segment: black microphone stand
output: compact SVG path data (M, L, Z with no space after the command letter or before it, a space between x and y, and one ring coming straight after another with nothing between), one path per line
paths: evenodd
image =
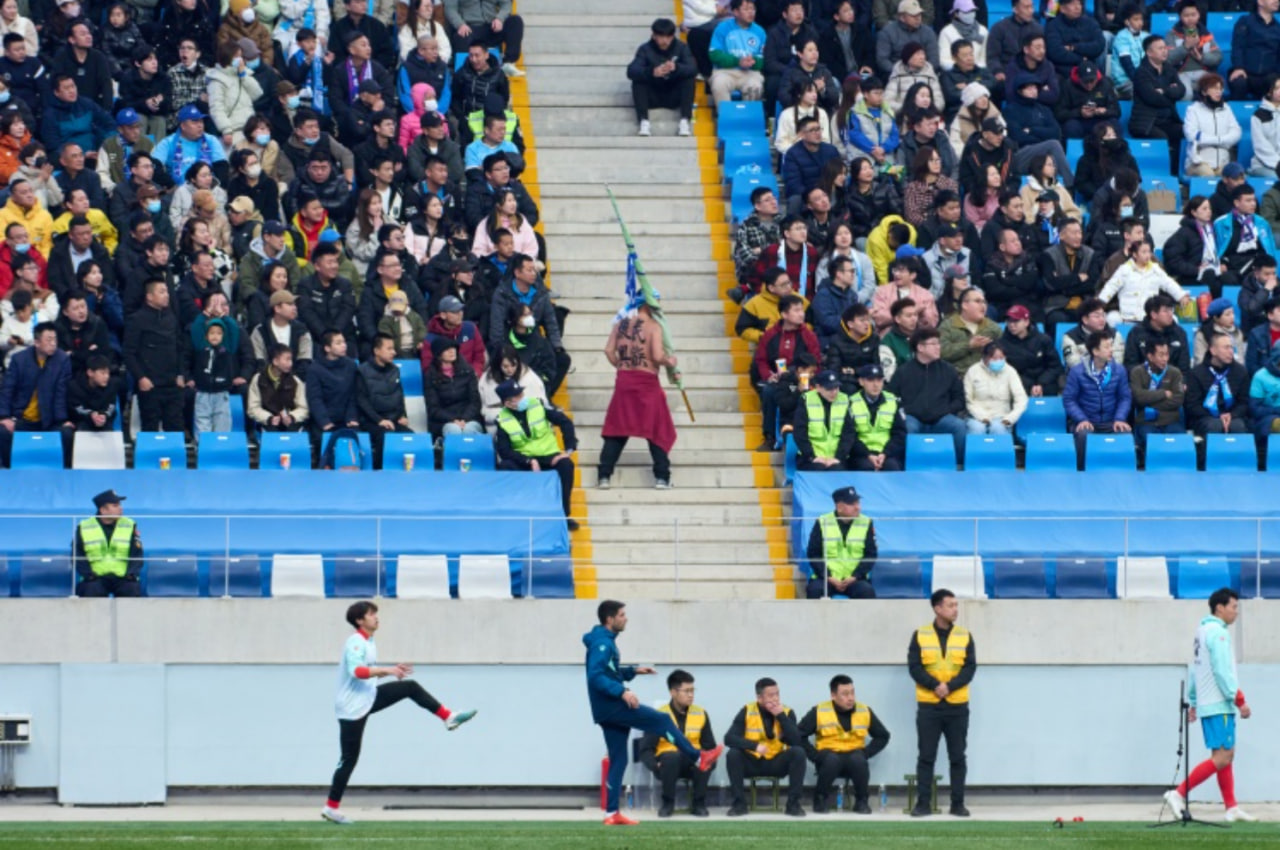
M1190 754L1189 750L1190 726L1188 712L1191 707L1186 696L1186 683L1184 678L1180 684L1179 709L1179 743L1177 755L1181 763L1182 776L1187 779L1190 775ZM1170 821L1159 821L1149 825L1150 829L1176 825L1185 827L1191 823L1218 828L1226 828L1226 824L1218 823L1194 818L1191 813L1189 795L1189 790L1184 802L1181 817ZM1161 816L1165 807L1162 806Z

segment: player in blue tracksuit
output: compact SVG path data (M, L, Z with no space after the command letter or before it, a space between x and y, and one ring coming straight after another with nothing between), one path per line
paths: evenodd
M656 673L652 667L621 666L616 636L626 629L627 619L624 603L607 599L598 606L599 625L583 635L587 688L594 722L601 727L606 743L609 760L605 825L633 825L638 822L619 812L619 794L628 760L628 740L631 729L664 736L685 755L695 760L702 771L710 771L723 750L722 745L710 750L699 750L681 733L670 716L640 703L639 698L624 684L638 675Z

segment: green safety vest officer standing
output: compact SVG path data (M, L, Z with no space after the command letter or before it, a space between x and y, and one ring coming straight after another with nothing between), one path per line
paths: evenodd
M143 565L143 552L140 537L135 522L123 516L121 503L125 499L111 489L95 495L93 501L98 514L80 522L75 533L74 548L75 567L78 580L76 591L80 597L137 597L141 595L139 578Z

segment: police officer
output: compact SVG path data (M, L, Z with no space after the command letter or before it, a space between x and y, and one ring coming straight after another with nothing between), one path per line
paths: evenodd
M646 733L640 742L639 759L659 778L662 788L658 817L664 818L672 816L677 781L682 778L689 779L692 784L691 814L698 817L707 817L706 796L710 773L700 770L697 761L681 753L673 743L656 733ZM666 678L671 700L658 710L671 716L679 729L695 747L703 751L713 751L716 744L709 717L703 708L693 703L695 691L693 675L681 669L676 669Z
M853 486L847 486L833 492L834 510L819 517L812 528L806 552L810 568L810 577L805 590L808 598L874 599L876 595L869 578L878 553L872 520L861 514L861 497Z
M523 471L554 471L560 475L563 507L569 529L576 532L579 523L569 517L574 476L574 462L571 457L577 446L574 425L565 414L554 408L545 407L538 399L524 397L524 390L516 380L510 378L497 386L496 392L503 406L496 420L496 449L500 469ZM551 426L560 427L564 445L562 451Z
M911 677L916 683L918 748L917 777L919 792L917 803L911 813L914 818L932 814L931 797L932 781L940 736L945 736L950 760L951 815L967 818L970 813L964 805L964 789L966 773L965 751L969 719L969 685L976 670L976 656L972 638L965 628L955 625L958 614L958 605L955 595L947 589L939 589L930 596L935 619L914 632L908 651L908 666Z
M830 700L819 704L809 711L799 723L800 734L806 738L816 736L816 746L805 744L817 770L813 811L817 814L829 813L830 791L838 778L852 780L854 787L853 811L858 814L871 814L868 800L869 780L869 760L883 750L889 742L890 734L870 708L856 701L853 681L848 675L838 674L830 680Z
M884 373L880 364L865 364L858 369L857 376L861 390L850 398L850 411L855 437L851 443L847 466L854 471L901 471L904 467L906 435L906 422L897 396L884 390Z
M143 565L143 552L139 534L134 521L123 516L121 504L125 497L119 496L111 489L94 496L93 502L98 512L96 516L83 520L77 527L74 543L76 569L78 577L77 594L82 597L136 597L141 596L139 578Z
M788 777L788 794L785 815L804 818L805 813L800 803L806 765L804 741L798 729L794 712L782 703L777 682L770 678L761 678L755 685L756 698L739 711L725 736L727 770L729 775L732 804L727 813L730 817L747 815L749 810L745 800L745 777Z
M797 405L793 432L798 454L797 468L802 471L838 471L844 468L843 460L848 456L855 434L848 422L850 398L840 391L840 379L838 374L830 369L817 373L814 379L814 388L804 393L801 404Z

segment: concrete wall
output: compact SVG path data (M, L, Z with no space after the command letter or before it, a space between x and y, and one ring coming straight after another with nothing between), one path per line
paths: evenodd
M20 787L56 787L64 803L153 802L170 786L322 786L338 757L332 703L337 654L346 633L340 602L272 600L147 600L119 602L13 600L0 621L0 713L32 714L34 741L16 759ZM1173 773L1177 723L1175 700L1201 603L1113 603L962 603L962 618L974 631L980 667L974 687L969 769L972 784L1000 786L1163 785ZM415 662L419 681L451 707L479 707L478 721L453 735L411 705L397 706L370 722L356 785L587 786L597 782L603 743L589 716L582 677L580 635L591 622L593 603L418 603L387 601L378 645L384 660ZM785 701L800 713L825 696L827 679L841 670L854 675L860 699L871 705L895 736L874 765L873 780L895 786L914 768L913 690L903 664L909 632L927 616L927 604L907 604L635 604L622 646L625 660L688 668L697 675L698 697L721 735L760 675L778 678ZM1242 800L1266 799L1280 780L1280 738L1264 733L1280 712L1280 664L1274 603L1247 603L1237 631L1241 683L1258 717L1241 724L1237 782ZM637 682L637 692L649 703L666 697L661 675ZM1197 729L1192 732L1193 760L1204 755ZM475 758L478 746L502 758ZM123 747L111 739L123 729Z

